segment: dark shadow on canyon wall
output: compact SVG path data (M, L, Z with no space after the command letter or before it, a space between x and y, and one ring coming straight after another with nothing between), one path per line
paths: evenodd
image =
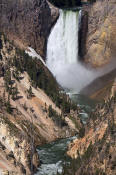
M59 10L54 7L50 8L50 6L47 2L46 0L22 0L24 1L18 0L12 0L14 1L8 0L2 1L0 0L0 32L7 33L7 37L11 40L15 41L15 45L16 44L20 47L26 49L23 47L29 46L36 50L41 56L45 58L46 54L46 51L47 39L49 35L50 31L57 19L59 15Z
M80 6L81 4L81 0L49 0L49 2L50 2L56 6L60 8L72 8L70 7Z
M86 43L88 28L88 10L87 10L89 7L89 5L85 5L82 9L81 14L81 21L79 29L79 38L78 43L79 41L78 47L79 45L78 52L78 53L80 61L84 61L84 57L86 53Z

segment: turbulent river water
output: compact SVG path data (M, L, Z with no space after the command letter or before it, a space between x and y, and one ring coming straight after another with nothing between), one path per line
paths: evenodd
M63 169L64 164L66 165L71 163L72 159L67 156L66 155L66 151L69 143L77 137L78 136L74 136L74 137L63 139L58 140L49 144L46 144L38 148L38 151L39 157L41 161L41 165L38 169L38 171L36 175L57 175L57 172L61 173ZM76 103L78 100L78 105L80 105L81 109L80 117L82 120L85 124L88 117L89 112L94 109L94 106L95 102L86 97L75 94L71 97Z
M82 89L88 85L94 80L98 77L99 77L109 72L114 65L111 62L111 65L107 67L107 66L102 69L96 69L88 68L81 64L78 58L78 33L81 21L81 11L75 10L76 11L68 10L60 10L60 14L58 19L49 36L47 46L47 58L46 65L56 78L56 79L61 86L66 90L67 88L70 98L78 104L76 105L81 105L82 110L80 114L82 121L86 123L86 118L88 118L88 115L91 110L94 106L94 103L89 100L89 98L79 95L78 94ZM38 173L35 175L56 175L58 171L59 173L62 172L63 165L64 163L68 163L71 161L68 159L66 159L66 152L67 146L74 138L73 136L72 138L64 139L44 145L38 148L38 153L41 161L41 165L38 169Z
M55 142L49 143L51 144L46 144L38 148L38 151L39 157L42 163L40 167L38 169L38 173L35 175L56 175L58 171L60 174L62 171L63 165L67 163L67 164L70 163L70 159L66 156L66 150L68 145L72 140L76 138L77 137L70 137L72 138L62 139Z
M48 67L54 75L61 86L65 88L70 89L74 91L76 88L76 92L82 89L82 87L86 85L87 81L91 79L92 72L86 69L78 60L78 31L80 23L81 16L81 12L68 10L70 11L63 10L60 10L60 15L58 20L52 31L48 40L47 51L47 63L46 63ZM66 155L67 145L76 137L72 137L70 138L62 139L55 142L49 143L51 144L46 144L38 148L38 151L39 157L41 161L41 165L38 169L38 173L35 175L57 175L57 172L61 173L63 168L63 165L71 162L71 158L70 160ZM81 113L80 114L80 118L81 116L83 122L86 122L86 118L88 118L88 113L90 109L91 111L91 105L88 100L84 101L83 97L73 93L69 93L72 100L79 104L79 100L82 108L83 108ZM83 102L85 101L85 105Z

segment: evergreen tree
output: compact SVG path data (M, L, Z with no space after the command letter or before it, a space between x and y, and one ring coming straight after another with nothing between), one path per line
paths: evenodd
M28 94L28 98L32 98L33 96L32 88L31 85L28 91L27 89Z
M8 94L8 101L6 103L6 110L10 115L12 112L12 108L10 102L10 94Z
M4 89L3 96L3 100L5 106L6 100L6 93Z
M15 100L18 98L18 92L19 94L18 90L17 85L12 89L12 99Z

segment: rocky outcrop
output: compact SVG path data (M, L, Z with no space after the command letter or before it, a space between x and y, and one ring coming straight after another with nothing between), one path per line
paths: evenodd
M6 87L5 86L6 82L5 78L7 70L12 63L10 70L10 75L9 79L12 79L13 83L12 85L13 87L17 86L19 95L16 97L18 98L15 102L11 99L10 103L16 108L24 115L23 118L29 120L29 122L32 117L35 126L36 124L37 130L35 133L36 137L36 144L39 145L43 143L52 141L58 138L67 137L78 131L78 130L81 125L80 120L78 117L78 108L76 109L74 104L71 104L68 97L64 94L63 95L59 93L59 87L56 81L49 70L47 68L40 60L35 60L34 66L34 70L32 66L34 61L33 57L30 57L25 53L17 48L11 43L5 39L3 35L1 36L3 47L1 50L2 59L0 62L1 68L1 72L0 83L2 87L1 90L1 97ZM31 79L31 74L32 68L34 72L37 68L37 72L32 76L37 76L35 81ZM26 70L24 64L26 56L27 57L26 61L26 65L30 64L31 69ZM68 116L70 123L74 123L72 127L68 126L68 122L65 121ZM31 86L32 95L30 99L28 91ZM63 104L61 105L56 105L60 99L60 104L62 103L63 97L67 101L63 101ZM64 113L62 106L63 105L65 111L65 117L60 114ZM75 127L77 121L78 127L79 128ZM21 73L19 70L21 67ZM19 78L17 80L17 74ZM40 84L34 84L38 82ZM52 116L49 113L51 112ZM16 73L18 70L18 74ZM37 73L39 77L38 79ZM75 108L73 111L73 107ZM25 71L24 73L23 68ZM47 87L46 89L45 84ZM8 65L9 62L9 67ZM71 106L68 105L73 105Z
M66 153L73 158L75 158L75 160L78 156L78 155L82 156L87 150L90 144L95 144L96 140L99 141L102 139L105 133L108 126L106 122L105 124L100 125L99 124L99 129L97 125L96 129L97 127L98 129L95 132L95 128L94 128L89 129L88 134L87 132L86 136L81 139L78 139L74 140L74 142L70 144L69 149L70 150Z
M85 128L85 135L83 138L79 138L75 140L71 143L69 147L68 154L69 155L74 159L72 164L71 165L75 171L75 175L83 175L87 173L89 175L98 174L96 175L101 175L106 174L115 175L116 169L115 161L116 159L116 141L115 143L116 135L116 114L115 116L116 108L116 95L115 81L112 87L112 91L110 91L109 97L103 102L105 103L99 104L97 105L95 111L91 113L90 118ZM70 169L69 172L71 172Z
M9 151L4 151L3 148L0 151L0 155L3 154L4 156L3 162L0 156L0 169L1 167L7 171L16 174L22 175L26 173L30 175L33 167L33 171L37 170L38 164L38 158L36 150L36 147L41 144L53 141L59 138L63 138L71 136L76 134L79 130L82 125L78 116L78 110L77 106L73 104L65 94L58 92L61 90L58 85L51 73L47 68L44 62L38 58L33 58L20 49L18 48L3 35L0 35L2 46L0 50L1 57L0 62L0 114L0 119L1 123L0 127L2 131L0 135L0 143ZM7 159L7 154L12 151L13 159ZM8 164L11 168L6 168ZM15 145L15 141L19 143ZM17 166L15 168L15 162Z
M82 28L82 41L84 36L85 37L86 37L86 42L84 42L80 49L80 53L82 58L87 62L91 64L91 65L95 67L104 65L110 62L110 60L114 58L114 56L116 53L115 49L116 47L116 41L115 43L116 37L116 4L115 0L110 0L112 1L103 0L105 1L95 1L97 2L93 4L86 8L83 7L83 10L82 10L84 14L87 14L88 18L88 25L86 25L87 16L84 21L82 16L82 26L87 26ZM84 47L84 51L82 50Z
M35 49L39 54L45 58L46 52L46 47L47 39L49 35L51 29L57 19L59 14L58 9L55 8L49 4L48 4L46 0L21 0L15 1L17 0L9 1L11 0L0 1L0 31L6 33L7 33L7 37L14 42L19 46L22 48L24 48L28 46L30 46Z
M80 93L84 95L88 95L90 98L95 99L99 101L104 99L106 97L110 95L110 93L114 80L116 76L116 69L112 70L111 72L104 75L103 76L96 79L91 83L80 91Z
M30 143L30 138L20 129L15 125L17 123L13 122L12 122L5 115L1 114L1 110L0 113L0 144L2 145L0 151L0 168L2 163L4 166L3 170L5 169L13 172L17 174L31 174L31 172L34 172L34 168L36 170L39 165L38 155L36 151L35 152L35 147L33 147L33 155L31 152L32 152L31 146ZM1 160L1 154L3 158L4 156L4 161ZM35 161L31 161L31 154L32 154L32 160L35 159ZM30 165L32 165L33 169L32 170ZM14 170L13 168L14 166Z
M116 68L116 61L115 57L116 53L115 47L116 49L116 41L115 43L116 37L116 5L114 0L109 1L105 0L101 1L100 0L96 1L96 2L92 4L87 4L82 7L82 15L81 24L79 32L79 51L80 61L84 62L89 65L91 70L91 67L96 68L101 71L101 69L104 74L103 74L97 78L86 87L85 86L83 90L82 88L80 93L87 95L95 99L100 100L107 96L107 92L109 95L109 90L110 90L115 77L116 71L115 66Z

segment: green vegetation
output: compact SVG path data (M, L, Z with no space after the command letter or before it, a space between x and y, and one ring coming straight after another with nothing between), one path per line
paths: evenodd
M18 122L18 123L26 134L27 134L27 135L30 140L30 137L34 136L34 143L37 143L38 145L38 141L40 138L41 142L41 143L45 144L43 143L46 143L45 137L44 139L43 137L36 126L34 125L33 121L21 120L16 122Z
M6 107L6 111L10 114L11 114L13 110L12 111L12 107L10 103L10 96L8 96L8 100L5 104Z
M89 158L93 155L94 151L94 147L91 143L85 152L81 157L79 153L78 154L78 158L76 159L72 159L70 165L65 165L63 168L63 173L60 175L75 175L76 172L81 166L83 162L84 166L87 162L88 163ZM85 173L81 172L82 175L88 175Z
M13 100L16 100L18 97L18 92L19 94L18 90L17 85L13 86L14 83L11 79L11 73L10 68L8 68L5 73L4 76L5 85L6 91L7 91L9 95L11 95Z
M18 81L20 81L20 72L16 69L17 70L13 70L12 74L14 78Z
M77 105L71 102L71 101L68 96L64 93L60 93L60 90L62 89L59 88L57 83L55 79L47 69L48 68L44 67L40 60L39 60L36 58L34 59L24 52L23 50L17 49L17 56L16 58L15 56L12 64L14 65L11 65L16 67L18 72L27 72L30 78L30 79L32 86L37 88L38 87L44 90L47 95L51 98L56 105L57 106L62 109L63 113L70 113L70 109L77 110Z
M44 68L44 67L40 61L35 58L36 59L34 59L27 54L23 51L19 49L17 49L17 52L18 58L15 57L13 61L13 65L17 68L18 71L22 72L26 71L28 74L30 78L32 85L32 86L37 87L38 87L44 90L48 96L49 96L53 99L55 100L55 96L57 96L54 94L57 94L58 88L57 84L53 77L52 77L49 72L47 75L46 71L47 72L46 68Z
M79 137L82 138L85 136L85 130L84 126L80 128L79 133Z
M11 72L9 67L5 72L4 76L5 86L7 92L10 91L10 86L12 86L11 79Z
M0 115L0 123L6 124L8 128L11 135L12 136L18 136L19 138L20 134L21 134L19 129L6 117L2 115Z
M20 78L21 73L26 72L28 73L30 80L32 86L36 88L38 87L42 89L52 100L56 105L58 107L62 109L63 113L70 113L70 110L77 110L77 105L73 103L65 93L61 93L61 89L62 90L57 83L55 79L49 71L43 64L41 61L36 58L33 58L31 57L27 54L23 50L16 48L16 54L14 58L13 59L9 59L7 60L8 64L5 68L4 74L4 78L6 90L11 96L11 97L13 100L17 100L18 98L18 90L16 86L14 86L15 81L11 79L11 75L18 81L20 81L21 77ZM9 42L6 37L2 34L4 37L4 41L6 42L8 41L10 45L11 51L13 48L13 47L12 43ZM28 93L30 97L29 98L33 95L31 91L33 89L29 89ZM12 72L10 67L14 68L13 69Z
M95 174L96 175L107 175L105 172L104 173L102 169L97 168Z
M72 121L77 129L81 128L80 127L75 117L70 116L69 119L72 120Z
M31 85L27 91L28 95L27 98L29 98L29 99L33 97L32 87L31 88Z
M60 114L59 114L53 109L51 105L50 105L48 109L49 117L52 118L52 119L55 123L57 126L62 127L67 125L65 121Z
M11 89L11 93L12 97L13 100L17 100L18 98L18 92L19 94L18 90L17 85Z
M94 151L93 146L91 142L90 144L82 157L83 161L85 161L89 159L93 153L93 149Z
M98 104L97 105L94 111L91 112L89 117L94 121L98 120L96 119L106 118L106 115L111 114L109 113L113 114L114 106L116 102L116 95L110 98L106 101L104 101ZM100 111L103 110L104 112L105 113L101 115Z
M10 100L10 95L8 95L8 99L6 99L5 91L4 90L3 97L0 97L0 106L2 110L2 107L5 107L6 111L10 114L13 112L12 105L11 107Z

